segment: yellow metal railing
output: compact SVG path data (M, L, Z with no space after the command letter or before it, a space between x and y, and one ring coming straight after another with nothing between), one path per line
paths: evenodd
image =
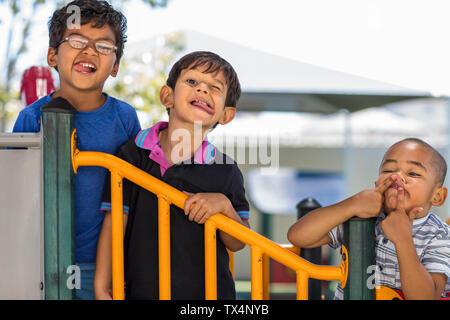
M106 153L86 151L82 152L76 148L75 133L74 129L71 141L72 163L75 174L79 166L100 166L108 169L111 174L111 191L112 247L112 267L113 299L124 299L124 268L123 245L122 180L125 178L155 194L158 199L158 218L159 264L159 297L163 300L171 299L170 240L170 204L183 208L188 195L159 180L119 158ZM323 266L313 264L298 256L293 248L288 249L281 246L221 214L216 214L208 219L205 224L205 298L209 300L217 299L216 233L216 229L219 229L247 244L251 249L251 299L268 299L268 261L269 257L297 272L297 299L308 299L308 278L323 280L338 280L344 288L347 279L348 265L348 256L344 247L343 260L340 266Z

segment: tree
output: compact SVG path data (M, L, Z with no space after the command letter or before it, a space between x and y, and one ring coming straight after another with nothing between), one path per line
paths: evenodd
M2 95L0 95L0 132L4 131L7 116L5 112L6 103L10 101L13 97L18 95L11 92L11 84L16 72L16 67L18 59L27 51L27 43L30 33L30 29L33 23L33 18L39 6L43 4L46 0L36 0L23 3L16 0L9 0L8 5L11 16L11 21L8 28L5 57L5 67L2 69L6 70L6 76L0 85L2 91ZM22 9L24 5L28 5L31 10L29 14L22 14ZM13 47L13 40L19 37L20 39L17 49ZM5 0L0 0L0 3L4 4ZM2 18L0 23L4 23Z
M171 65L175 58L184 48L184 40L182 33L171 33L154 39L153 43L149 43L147 48L143 51L137 51L120 65L120 75L108 91L113 95L119 97L133 105L137 111L141 111L145 113L147 120L141 126L147 127L153 124L162 118L166 111L160 102L159 90L165 83L169 66Z
M6 112L6 104L13 100L17 100L19 95L18 92L12 89L12 84L17 76L17 63L28 49L27 43L29 42L30 31L34 23L37 10L46 3L53 3L57 8L69 1L55 0L0 0L0 5L3 5L7 11L3 9L0 20L0 24L5 24L6 17L3 14L9 14L10 21L7 27L7 31L5 51L4 55L5 59L2 69L7 71L4 78L0 80L0 132L4 132L6 125L6 121L8 116ZM141 0L153 8L158 7L166 7L169 0ZM114 0L113 5L119 8L124 1Z

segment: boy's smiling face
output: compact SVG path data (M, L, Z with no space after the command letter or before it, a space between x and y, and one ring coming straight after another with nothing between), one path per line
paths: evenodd
M395 181L385 193L385 208L388 206L386 202L392 197L396 197L398 187L404 188L405 194L405 210L408 214L412 209L420 207L424 209L419 218L425 216L428 212L431 206L438 206L442 205L446 197L446 188L441 186L438 180L436 169L432 163L433 154L428 148L414 141L404 141L390 148L385 155L381 164L379 177L376 183L376 186L389 177L395 175Z
M227 86L226 79L222 71L215 73L203 73L203 66L196 69L185 69L181 71L175 86L174 90L167 86L162 87L162 101L164 105L170 109L170 121L174 120L189 123L201 122L203 127L209 129L213 127L217 122L224 124L232 120L237 110L233 107L225 106L227 95ZM165 102L164 93L168 94L169 100Z
M95 50L93 42L91 41L85 49L76 49L71 47L67 40L59 45L58 49L49 48L47 58L49 66L58 68L61 90L99 90L101 91L106 80L110 75L116 76L119 66L115 52L107 55L101 54ZM110 26L106 24L100 28L96 28L92 27L92 23L83 24L79 29L66 29L62 39L68 36L74 34L80 35L90 40L94 40L106 39L115 43L115 36L113 31Z

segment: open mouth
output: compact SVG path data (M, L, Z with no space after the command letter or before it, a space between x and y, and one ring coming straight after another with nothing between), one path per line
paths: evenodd
M404 188L403 184L400 182L396 181L389 187L392 188L393 188L397 190L400 188Z
M196 107L200 108L209 114L214 114L215 112L215 111L211 105L210 105L203 99L198 98L194 98L190 103L192 105Z
M392 178L394 181L390 186L389 188L392 188L398 190L400 188L404 189L404 183L402 179L397 175L393 175Z
M79 62L74 65L74 69L79 72L81 73L88 74L94 73L97 69L95 65L93 63L87 62Z

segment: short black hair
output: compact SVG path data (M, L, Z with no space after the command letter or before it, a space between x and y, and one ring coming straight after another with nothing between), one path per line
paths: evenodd
M227 95L225 103L225 106L237 107L237 103L241 95L241 89L237 74L229 62L218 55L214 53L206 51L196 51L188 54L179 59L173 66L170 71L166 83L170 88L175 89L175 85L182 70L187 69L196 69L199 67L205 67L204 73L214 73L223 72L225 76L227 87Z
M395 146L402 143L407 142L413 142L418 144L422 146L428 150L431 154L431 163L435 171L437 180L436 182L442 186L445 180L446 175L447 171L447 166L445 158L434 148L429 144L422 140L417 138L411 137L412 138L407 138L397 142L392 145L386 152L383 157L383 159L390 150Z
M48 23L49 31L49 47L57 49L57 45L62 39L67 27L68 21L73 18L74 12L68 7L73 6L77 6L80 10L80 23L83 25L93 22L93 27L100 28L105 25L109 25L115 34L117 50L116 52L117 62L121 59L126 41L127 37L125 33L127 29L127 21L125 16L120 12L114 9L107 1L89 0L76 0L69 3L65 6L55 11L50 19Z

